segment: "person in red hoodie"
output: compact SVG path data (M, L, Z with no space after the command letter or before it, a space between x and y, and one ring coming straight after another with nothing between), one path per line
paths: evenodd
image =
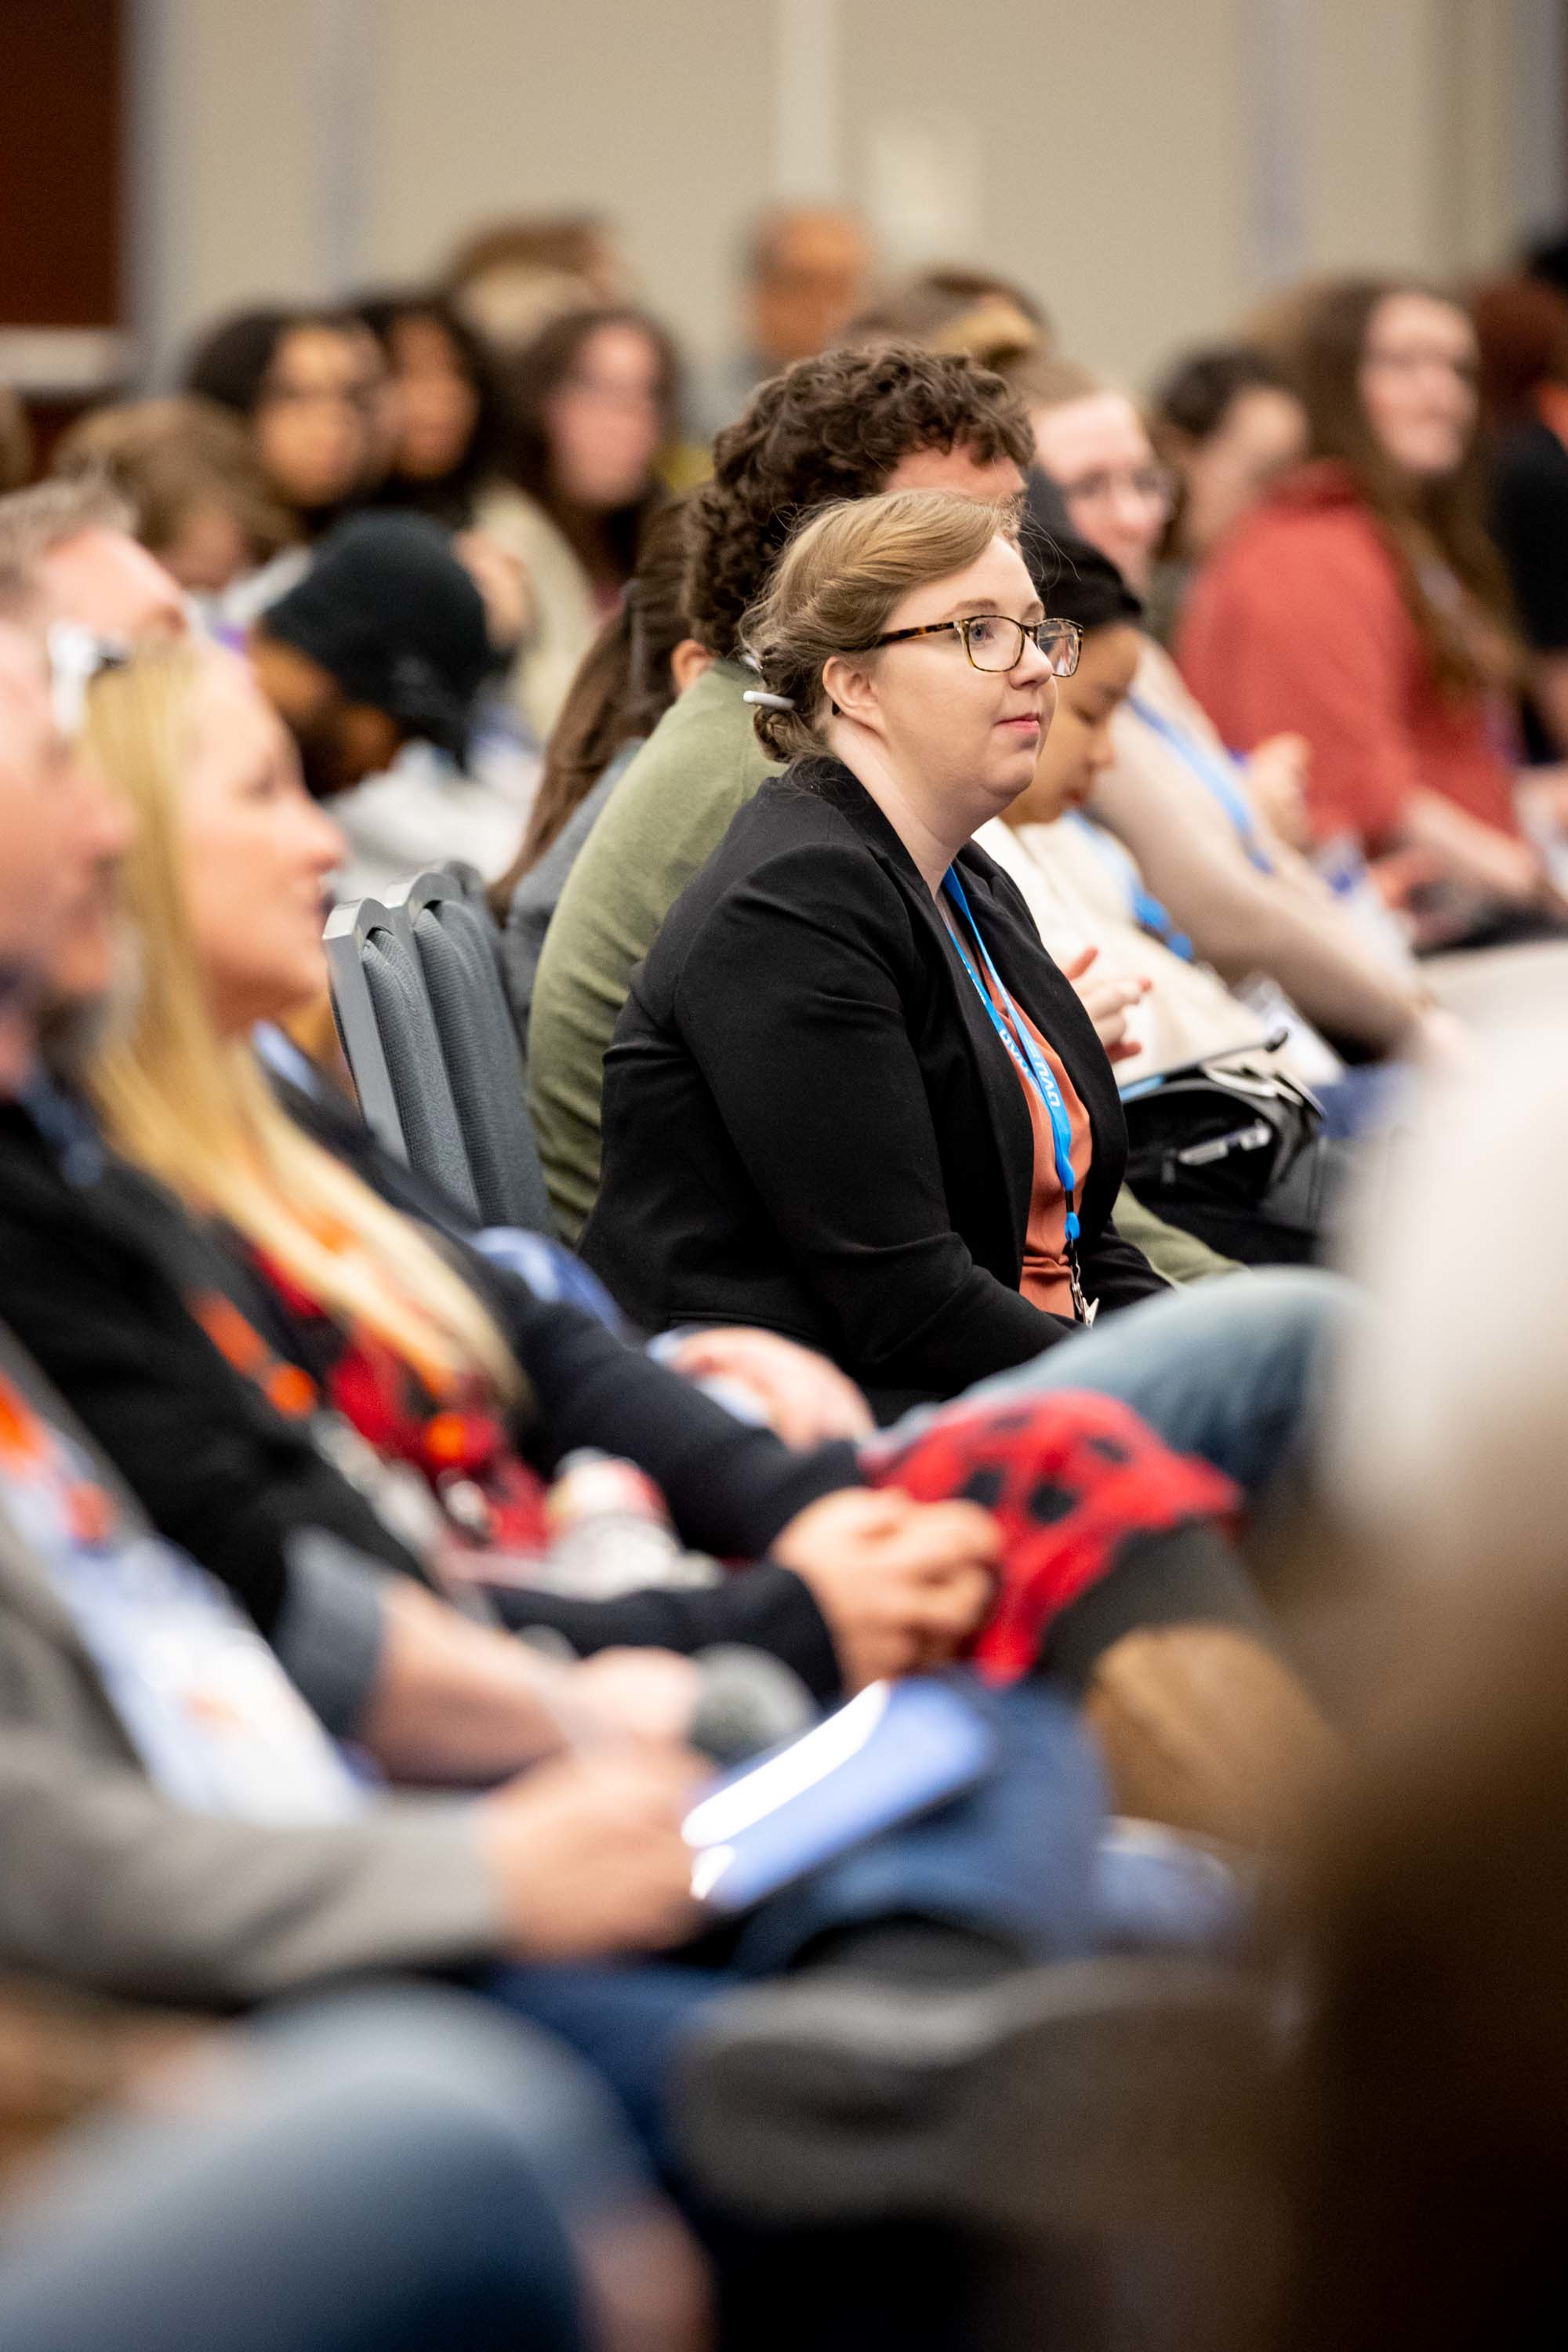
M1186 678L1230 745L1240 751L1287 729L1311 744L1308 812L1319 840L1352 835L1371 857L1413 851L1405 867L1439 885L1443 945L1550 934L1568 915L1516 816L1514 754L1504 715L1514 661L1501 566L1484 529L1476 449L1477 352L1473 326L1460 303L1411 281L1365 280L1329 286L1298 314L1291 368L1311 422L1311 457L1222 540L1187 601L1177 651Z

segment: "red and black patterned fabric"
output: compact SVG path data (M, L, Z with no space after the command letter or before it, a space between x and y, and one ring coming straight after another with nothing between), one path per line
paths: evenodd
M907 1445L872 1449L865 1463L870 1484L895 1486L919 1501L972 1499L1000 1519L1005 1539L997 1603L972 1652L978 1667L995 1682L1013 1681L1037 1666L1052 1619L1087 1588L1113 1570L1130 1539L1231 1517L1241 1501L1233 1483L1205 1462L1173 1454L1125 1404L1096 1393L1065 1391L950 1408Z
M544 1484L516 1452L501 1417L468 1396L438 1397L405 1360L363 1329L349 1331L326 1313L277 1265L257 1254L252 1260L288 1325L292 1361L280 1359L233 1302L219 1294L201 1294L191 1301L193 1310L232 1364L250 1377L288 1418L308 1418L325 1408L340 1415L381 1461L402 1464L425 1478L437 1500L447 1498L460 1483L466 1507L448 1534L483 1549L529 1555L549 1548Z

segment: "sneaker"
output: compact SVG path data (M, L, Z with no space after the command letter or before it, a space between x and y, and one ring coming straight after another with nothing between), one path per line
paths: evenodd
M1274 2038L1258 1989L1236 1971L1186 1959L1108 1958L1017 1972L970 1990L936 1992L848 1975L804 1975L739 1992L710 2009L679 2063L674 2107L678 2141L694 2182L719 2204L763 2221L795 2225L921 2218L1026 2235L1182 2221L1199 2201L1231 2193L1263 2168Z

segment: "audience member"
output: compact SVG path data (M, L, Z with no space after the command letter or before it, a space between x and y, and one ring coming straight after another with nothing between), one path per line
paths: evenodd
M489 347L451 299L437 291L390 292L362 295L354 308L376 338L388 369L392 433L388 467L374 494L376 504L422 512L456 531L473 526L479 500L504 470L509 456L510 414L497 362Z
M1216 551L1189 599L1179 646L1185 675L1227 739L1244 749L1287 727L1310 747L1306 797L1316 837L1348 836L1370 854L1413 848L1452 895L1436 936L1448 945L1551 934L1562 914L1538 852L1519 836L1512 767L1497 744L1500 707L1515 674L1500 563L1484 528L1477 445L1476 333L1458 301L1415 282L1388 278L1340 282L1306 308L1292 372L1310 416L1312 463L1282 482Z
M839 206L801 205L772 208L752 223L742 262L742 345L734 361L710 388L704 424L710 435L731 424L759 383L802 359L812 358L837 342L867 292L875 257L869 232L858 215Z
M1194 953L1191 944L1149 890L1129 852L1085 813L1097 780L1116 760L1111 724L1132 688L1142 653L1142 606L1110 561L1087 542L1070 538L1058 542L1051 578L1037 580L1054 616L1069 619L1083 632L1078 669L1058 685L1054 714L1029 786L974 837L1018 887L1047 948L1064 969L1092 952L1097 978L1121 992L1127 1035L1110 1054L1123 1089L1158 1072L1258 1045L1260 1022Z
M335 796L387 769L403 745L416 740L437 744L460 769L466 761L476 701L495 661L481 594L437 525L412 515L366 515L349 519L324 541L303 578L261 614L249 634L248 655L255 676L292 735L309 787L320 797Z
M1177 478L1175 500L1150 580L1150 623L1161 642L1169 644L1183 595L1194 567L1205 562L1220 539L1308 450L1306 414L1282 372L1263 352L1236 344L1201 349L1184 357L1162 380L1152 403L1151 426L1155 446Z
M1476 289L1469 303L1478 338L1483 419L1489 432L1491 529L1507 567L1513 604L1531 654L1528 719L1532 722L1532 750L1550 760L1568 751L1568 296L1539 278L1495 280Z
M1303 748L1299 738L1281 737L1259 748L1243 769L1235 764L1168 656L1147 635L1134 690L1112 725L1118 761L1097 782L1092 810L1131 849L1150 886L1201 954L1233 987L1266 982L1264 1018L1274 1027L1280 1017L1279 992L1322 1033L1361 1056L1399 1051L1411 1037L1422 992L1381 932L1368 943L1305 860L1291 851L1279 828L1300 798ZM1171 488L1132 402L1080 368L1058 362L1037 374L1029 394L1039 457L1061 489L1072 527L1111 559L1135 593L1143 593L1170 506Z
M521 560L531 590L531 614L513 675L513 690L524 723L538 740L549 735L579 665L605 618L614 610L636 566L640 531L663 496L657 471L658 456L676 430L679 401L679 364L673 344L651 317L634 310L576 310L552 320L515 358L510 380L513 420L509 479L480 500L475 517L483 530Z
M1119 1015L1123 1034L1095 1019L1123 1092L1137 1195L1172 1226L1254 1265L1304 1263L1324 1253L1344 1173L1336 1142L1367 1121L1367 1094L1384 1074L1350 1073L1323 1090L1328 1134L1310 1092L1334 1060L1303 1024L1294 1033L1272 1031L1204 964L1145 885L1131 853L1083 810L1097 778L1115 760L1110 729L1131 688L1141 656L1140 606L1106 557L1071 536L1058 542L1054 565L1030 565L1043 602L1084 630L1079 670L1058 688L1055 715L1029 788L975 838L1017 886L1042 939L1092 1012L1104 1002Z
M104 476L124 496L135 517L137 536L186 592L221 616L225 591L268 565L298 538L294 517L270 488L244 425L218 404L193 394L96 410L66 432L52 456L56 474Z
M684 608L689 512L686 501L673 501L649 520L636 572L619 611L605 623L577 673L549 741L528 824L517 857L491 890L490 905L503 929L502 969L520 1036L526 1045L534 980L545 935L575 859L625 770L666 710L710 666L710 657L689 633Z
M489 225L463 240L447 265L441 283L461 313L499 352L518 352L558 314L591 306L622 304L635 298L635 286L616 232L604 219L588 214L513 218Z
M740 625L798 519L829 499L906 486L951 486L986 499L1017 494L1032 448L1026 421L997 380L964 359L904 351L826 353L762 387L744 417L718 440L713 482L694 497L688 618L713 665L667 713L623 777L570 875L540 960L529 1035L530 1105L556 1216L570 1239L590 1212L598 1185L601 1066L636 964L647 954L671 904L721 842L730 820L770 771L742 696L751 680L741 657Z
M1077 666L1077 628L1045 621L1029 576L992 507L933 491L835 505L789 548L744 639L768 692L757 725L763 748L793 763L777 786L766 782L660 929L605 1059L605 1181L583 1240L585 1257L652 1328L735 1313L809 1335L891 1411L959 1390L1038 1352L1097 1303L1118 1307L1160 1286L1110 1224L1124 1147L1112 1076L1087 1016L1048 957L1030 954L988 861L949 871L976 827L1026 787L1055 701L1053 680ZM1007 1048L998 1082L971 1030L943 1016L945 887L964 971L987 971L986 1016ZM820 1008L858 1006L853 1031L840 1016L825 1058ZM1027 1233L1019 1254L1013 1194L1026 1202ZM994 953L1009 967L1013 993L993 977ZM994 1199L987 1181L998 1160L1009 1174Z
M182 388L236 414L249 428L255 451L273 495L284 504L306 540L319 540L373 486L386 464L385 372L375 338L353 313L272 308L237 312L205 333L186 359Z
M122 496L100 477L52 478L0 500L0 567L27 578L44 624L63 619L105 640L122 644L185 636L191 623L186 601L172 574L134 538L135 514Z

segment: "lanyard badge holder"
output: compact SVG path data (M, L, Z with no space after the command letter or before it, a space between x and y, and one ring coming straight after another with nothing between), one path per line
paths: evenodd
M986 949L955 867L945 876L944 889L972 936L984 969L1005 1012L1005 1018L982 981L961 940L953 937L960 958L994 1030L1026 1085L1032 1086L1046 1108L1052 1131L1055 1168L1064 1193L1066 1255L1075 1319L1086 1328L1094 1324L1100 1302L1087 1300L1082 1285L1079 1246L1081 1228L1076 1207L1077 1177L1071 1157L1071 1127L1066 1105L1052 1070L1037 1051Z

